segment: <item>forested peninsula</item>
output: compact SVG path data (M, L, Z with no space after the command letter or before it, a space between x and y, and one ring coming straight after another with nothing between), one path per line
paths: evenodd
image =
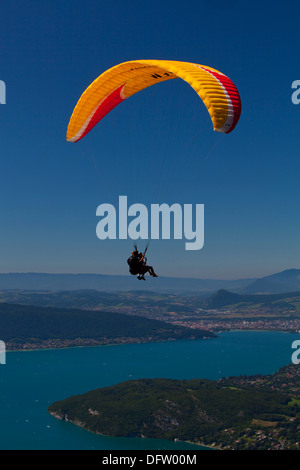
M213 333L200 329L193 329L139 316L121 314L111 311L93 311L78 309L44 307L2 303L0 307L0 339L5 342L7 350L19 350L51 348L49 349L79 346L90 346L112 344L133 343L185 339L195 339L216 337Z
M47 411L55 417L73 423L95 433L109 436L165 439L187 441L222 449L258 449L267 450L300 449L300 366L292 364L282 368L276 374L264 376L260 375L223 378L216 381L196 379L191 380L143 379L127 381L120 384L92 391L82 395L74 396L52 404Z

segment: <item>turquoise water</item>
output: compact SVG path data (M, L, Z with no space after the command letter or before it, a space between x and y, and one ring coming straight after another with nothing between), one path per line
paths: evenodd
M299 339L299 335L280 332L256 332L235 331L221 333L218 338L206 340L167 342L53 350L18 352L7 352L6 365L0 365L0 397L1 409L0 432L0 450L40 449L129 450L200 449L185 443L171 442L158 440L113 438L94 435L69 423L62 422L47 414L47 407L55 401L100 387L107 386L131 379L161 377L182 379L197 378L217 379L224 376L262 373L267 374L275 372L278 368L291 362L292 349L291 345L294 340Z

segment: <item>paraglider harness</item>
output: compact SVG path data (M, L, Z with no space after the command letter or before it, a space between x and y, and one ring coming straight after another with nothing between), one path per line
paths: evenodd
M143 254L139 252L136 245L134 245L134 250L130 258L128 258L127 262L129 266L129 270L130 274L135 275L143 274L143 267L146 266L147 260L145 256L148 249L148 243Z

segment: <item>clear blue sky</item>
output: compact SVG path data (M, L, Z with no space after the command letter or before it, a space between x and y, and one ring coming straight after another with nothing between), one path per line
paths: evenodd
M152 241L149 258L161 275L208 278L258 277L289 268L300 268L299 240L300 230L300 178L299 137L300 107L291 103L291 83L300 78L299 50L300 32L296 2L193 1L153 0L149 2L122 0L107 2L96 0L12 0L1 3L0 60L0 80L6 81L7 105L0 105L1 140L0 229L0 272L100 273L127 274L126 259L132 245L131 241L99 241L96 236L96 207L103 202L115 203L118 195L128 194L130 204L136 202L147 204L153 202L205 204L205 245L201 251L184 251L184 241ZM106 69L121 62L134 59L163 59L191 61L216 68L230 77L239 89L243 107L239 124L229 136L213 132L208 113L194 91L181 80L167 82L140 93L123 103L108 116L79 144L66 143L65 137L68 121L79 96L90 83ZM139 186L132 187L130 175L135 172Z

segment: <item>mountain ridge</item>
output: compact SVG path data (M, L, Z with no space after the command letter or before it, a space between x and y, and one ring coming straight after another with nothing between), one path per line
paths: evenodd
M160 341L173 339L189 339L209 337L214 337L214 333L201 329L194 330L182 326L174 325L155 319L151 319L140 316L128 315L112 311L100 311L84 310L73 308L64 308L44 307L6 303L0 303L0 324L1 340L5 341L8 349L36 349L51 346L50 348L72 346L86 346L102 344L111 344L131 342L139 342Z
M238 294L228 291L224 289L221 289L204 301L203 302L203 307L209 309L217 309L225 307L232 305L241 304L253 304L257 303L265 305L281 301L287 301L294 297L300 300L300 291L274 294Z
M300 291L300 269L292 268L260 278L220 279L186 278L161 276L157 279L147 278L147 282L140 283L135 276L125 275L115 275L80 273L39 273L35 272L19 273L0 273L0 290L14 290L18 289L31 290L84 290L91 289L101 291L146 291L170 293L194 293L196 292L209 294L222 289L241 294L268 294Z
M255 280L249 285L244 288L240 293L251 294L274 294L278 293L290 292L300 290L300 269L291 268L286 270L263 277Z
M44 290L71 290L92 289L106 291L149 290L159 292L213 292L225 286L227 289L239 290L245 287L250 283L256 279L254 278L231 280L205 279L193 278L167 277L161 276L157 279L147 278L147 282L140 283L135 276L125 275L88 274L75 274L67 273L63 274L41 273L29 273L0 273L0 290L19 289Z

